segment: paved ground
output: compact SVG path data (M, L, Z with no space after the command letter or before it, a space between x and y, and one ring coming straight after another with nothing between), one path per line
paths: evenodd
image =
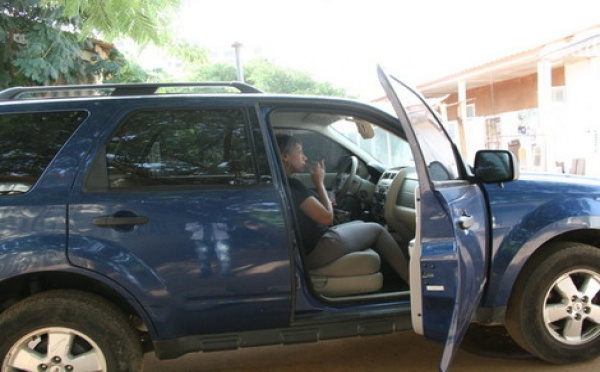
M146 371L153 372L165 371L172 372L213 372L217 371L254 372L272 371L283 372L301 372L316 371L339 372L436 371L442 349L440 345L425 340L411 331L392 335L355 338L300 345L253 348L227 352L199 353L189 354L177 360L165 361L157 361L151 354L146 357ZM483 357L461 349L454 362L451 371L456 372L588 372L600 372L600 358L590 362L564 366L551 365L518 353L512 353L510 358L500 358L496 356Z

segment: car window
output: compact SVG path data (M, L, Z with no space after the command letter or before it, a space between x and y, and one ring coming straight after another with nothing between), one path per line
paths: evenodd
M299 138L303 145L305 155L310 161L325 160L326 169L328 173L338 173L343 163L349 156L354 155L360 159L359 168L359 175L368 177L368 170L364 164L378 164L383 168L403 166L414 166L414 160L408 141L369 120L338 111L316 111L300 110L296 111L286 110L278 110L271 114L270 119L276 133L285 133Z
M240 109L204 109L198 110L146 111L136 113L128 117L112 137L106 148L106 157L110 189L122 189L158 186L232 186L257 184L259 180L255 167L249 139L249 129L244 111Z
M37 181L55 156L75 130L88 116L88 112L78 111L67 111L63 112L38 112L0 115L0 195L9 195L27 192Z
M352 155L349 151L333 140L319 133L308 130L292 129L278 129L274 132L288 134L298 138L303 146L303 151L309 161L325 161L325 169L330 173L337 173L344 160L348 158L348 156Z
M415 93L399 82L393 86L410 120L418 141L422 153L427 166L429 175L432 181L440 181L455 180L460 178L460 174L457 160L452 143L445 131L424 101Z

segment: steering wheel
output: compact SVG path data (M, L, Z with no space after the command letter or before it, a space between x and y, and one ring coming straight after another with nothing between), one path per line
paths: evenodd
M352 181L356 176L358 167L358 160L356 156L349 156L341 165L334 181L333 189L337 196L341 196L347 193L350 188ZM345 171L349 168L349 172Z

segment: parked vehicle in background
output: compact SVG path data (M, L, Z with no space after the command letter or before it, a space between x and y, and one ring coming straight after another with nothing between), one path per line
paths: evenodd
M214 88L216 83L13 88L0 92L0 353L3 371L40 370L111 371L142 370L142 353L154 352L159 359L175 358L189 352L316 341L364 335L384 334L410 329L445 345L440 368L446 371L469 323L505 324L515 341L533 355L552 363L571 363L600 356L600 182L588 179L519 175L518 164L509 151L481 150L471 167L461 158L436 115L419 95L380 69L379 76L397 116L357 101L320 97L269 95L241 83L219 84L240 93L190 93L190 89ZM387 228L410 258L410 283L401 280L374 251L355 252L315 271L304 268L302 243L274 136L282 132L301 138L308 159L325 160L327 188L335 194L337 207L351 219L378 222ZM296 177L310 185L308 173ZM185 87L187 93L171 92Z

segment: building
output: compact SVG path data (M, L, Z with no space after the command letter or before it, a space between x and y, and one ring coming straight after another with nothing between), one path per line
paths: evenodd
M523 170L579 174L600 177L600 24L582 31L513 55L416 86L425 97L436 103L436 108L448 124L448 129L467 159L473 159L477 149L510 149L518 156Z

